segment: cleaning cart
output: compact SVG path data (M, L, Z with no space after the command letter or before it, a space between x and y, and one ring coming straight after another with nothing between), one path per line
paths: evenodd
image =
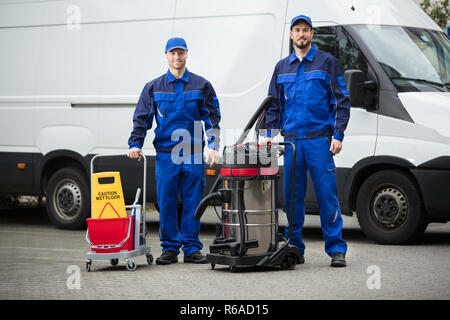
M86 254L86 272L91 271L92 260L110 260L111 265L116 266L120 259L125 259L127 270L132 271L136 270L136 264L131 258L142 255L146 255L148 265L153 264L153 257L150 251L150 247L146 245L145 237L146 235L146 187L147 167L146 158L142 153L143 165L143 175L142 188L137 188L135 200L133 204L120 209L120 205L112 205L113 201L123 197L120 181L120 176L115 172L107 172L94 175L94 161L103 157L114 157L127 156L122 154L113 154L109 155L97 155L92 158L90 166L91 182L91 202L92 218L87 219L88 227L86 234L86 240L90 246L91 251ZM99 206L96 202L105 198L93 193L95 188L99 182L97 179L103 179L103 184L113 183L117 184L114 191L104 192L96 192L102 195L107 194L112 201L104 202ZM142 204L139 203L142 189ZM126 214L126 210L131 210L130 214ZM108 214L107 219L102 216Z

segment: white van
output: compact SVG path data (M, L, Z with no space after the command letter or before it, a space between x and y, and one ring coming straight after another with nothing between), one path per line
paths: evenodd
M339 194L343 214L351 215L356 212L363 231L378 243L406 243L421 234L429 222L447 222L450 217L450 41L444 33L412 0L323 0L311 1L289 0L173 0L81 1L0 1L0 175L0 193L46 195L49 216L56 225L65 228L79 228L90 213L88 166L93 155L101 153L126 153L128 138L132 128L132 114L139 95L145 83L168 71L163 47L170 36L184 36L189 46L188 69L210 80L218 94L222 115L221 127L225 133L242 128L267 94L275 63L290 53L289 24L292 17L302 13L311 17L315 27L313 42L322 50L330 52L340 60L351 95L351 117L341 153L335 157ZM125 158L102 165L121 168L124 191L127 198L133 198L137 178L127 178L138 170ZM151 177L154 172L153 132L149 131L145 147ZM317 211L314 191L309 182L307 205L309 212ZM156 202L154 179L148 181L148 200ZM223 144L233 144L231 138L223 137ZM210 185L215 177L210 175L207 180Z

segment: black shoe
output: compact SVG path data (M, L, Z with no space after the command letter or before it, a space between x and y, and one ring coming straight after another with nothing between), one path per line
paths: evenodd
M190 263L203 264L208 262L205 256L199 251L197 251L188 256L184 256L184 263Z
M297 263L298 264L304 264L305 260L304 256L302 255L300 256L299 257Z
M164 251L161 255L161 256L156 259L156 264L161 265L167 265L173 263L177 263L178 261L177 255L174 251L168 250L169 251Z
M331 267L346 267L345 255L344 254L340 252L337 252L332 255Z

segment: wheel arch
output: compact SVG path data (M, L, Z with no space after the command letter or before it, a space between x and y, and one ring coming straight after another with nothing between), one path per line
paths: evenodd
M358 192L361 186L367 178L377 172L390 169L399 171L407 175L416 186L420 192L419 184L411 170L417 167L406 159L392 156L374 156L372 157L365 158L356 163L351 170L346 180L345 189L344 191L346 199L348 199L349 207L350 211L356 211L356 203Z
M50 152L44 156L39 166L37 171L39 176L37 177L38 181L41 191L45 193L50 178L54 173L63 168L70 167L80 170L84 175L87 182L89 177L89 165L87 160L83 156L76 152L69 150L56 150L51 152Z

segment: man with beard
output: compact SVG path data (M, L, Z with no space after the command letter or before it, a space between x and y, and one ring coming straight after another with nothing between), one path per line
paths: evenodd
M303 15L292 18L290 36L293 42L294 50L291 55L282 60L276 65L269 88L269 93L273 98L272 106L267 110L266 123L268 131L266 142L271 142L272 129L281 129L285 141L294 143L296 147L296 161L294 206L291 244L297 246L303 255L305 248L301 236L305 215L305 201L307 174L308 169L314 185L319 206L322 231L325 242L325 251L331 258L331 267L346 267L345 255L347 251L347 245L342 236L342 226L343 222L338 201L335 168L333 156L341 152L344 133L349 120L350 110L349 96L339 63L335 57L318 49L311 41L314 34L311 18ZM284 162L284 189L285 209L290 208L291 173L293 157L292 148L287 147ZM303 257L300 262L305 262ZM293 213L287 212L288 216Z
M206 257L201 253L202 245L199 239L200 222L194 218L194 212L202 198L205 182L203 152L204 142L201 120L205 123L208 146L206 161L211 160L211 166L218 162L220 109L218 100L210 82L200 76L188 71L186 64L188 53L187 44L183 38L172 38L167 41L165 52L169 67L166 73L145 85L136 107L133 118L134 127L128 142L129 146L128 157L140 159L147 130L151 129L154 118L157 125L153 142L156 152L156 178L157 200L160 211L160 237L162 248L162 255L156 259L156 264L165 265L177 262L180 248L184 249L184 263L207 263ZM177 208L179 190L183 206L180 231L178 228ZM188 147L179 149L179 143ZM183 132L181 142L178 134Z

